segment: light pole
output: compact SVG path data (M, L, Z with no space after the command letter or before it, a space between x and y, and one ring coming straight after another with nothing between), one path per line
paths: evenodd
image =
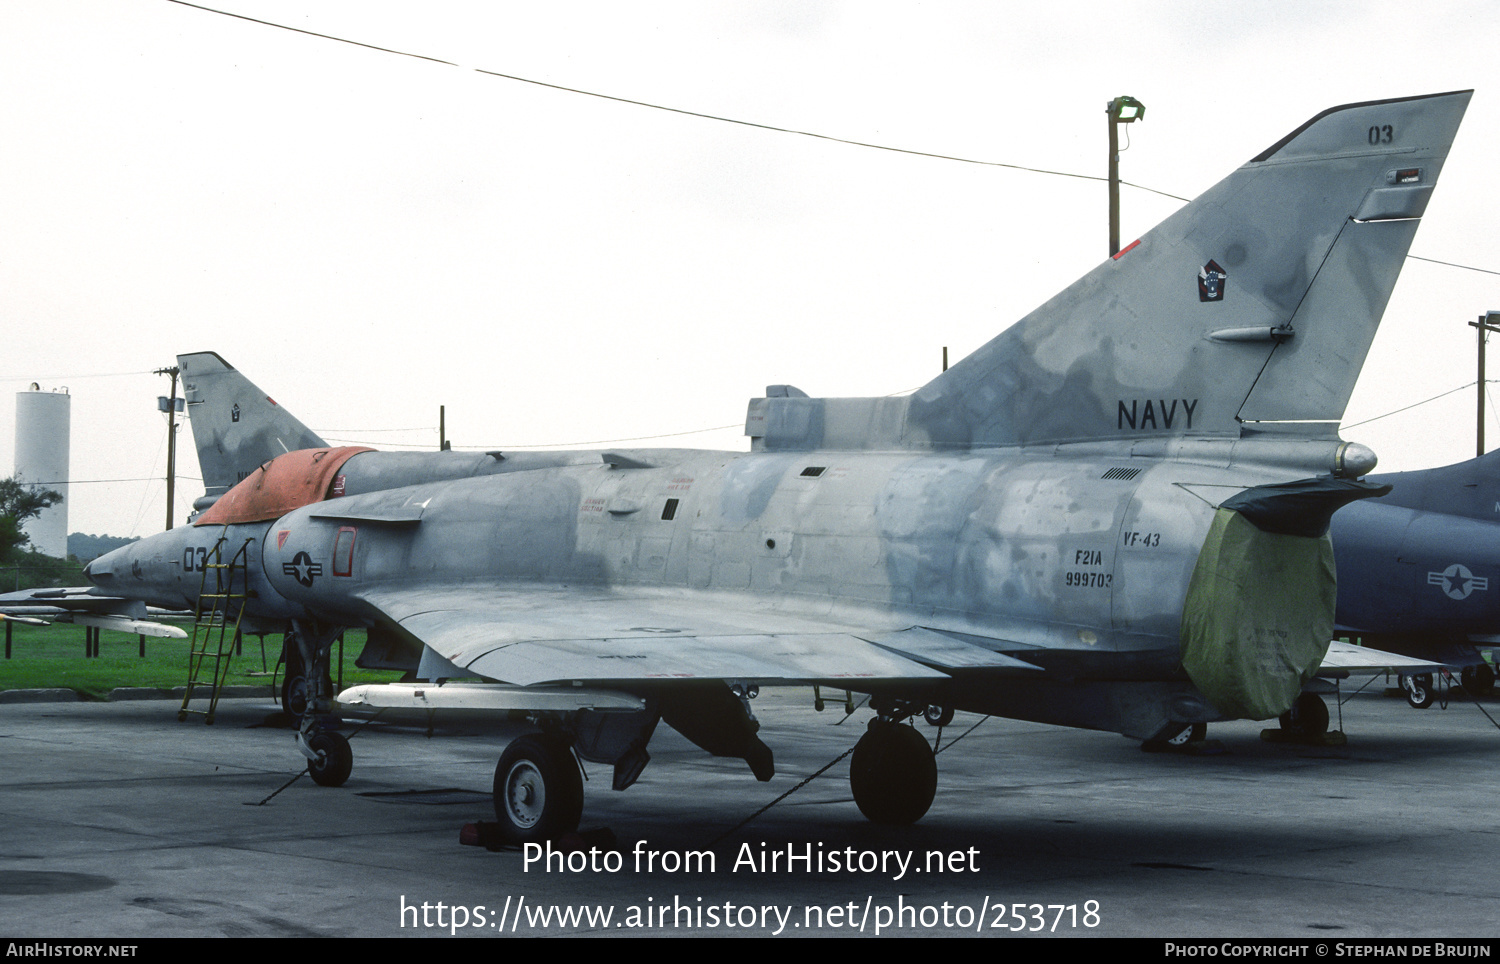
M1467 323L1476 328L1477 338L1477 442L1476 458L1485 454L1484 430L1485 384L1486 377L1485 360L1486 332L1500 332L1500 311L1490 311L1479 317L1477 321Z
M177 425L176 418L177 413L183 410L183 401L177 397L176 387L180 369L175 366L169 368L159 369L154 373L169 375L171 379L171 397L158 397L158 410L168 415L168 441L166 509L166 529L170 530L173 525L175 481L175 438Z
M1107 103L1109 146L1108 179L1109 197L1109 253L1112 258L1120 251L1119 208L1119 165L1118 126L1143 119L1145 106L1133 97L1119 96Z

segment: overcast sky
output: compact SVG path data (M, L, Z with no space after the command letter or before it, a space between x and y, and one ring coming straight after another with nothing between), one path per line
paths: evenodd
M484 71L831 137L1098 177L1106 173L1105 101L1125 93L1147 104L1121 162L1126 181L1191 198L1319 111L1343 103L1476 87L1476 94L1411 253L1500 272L1493 166L1500 155L1500 96L1485 86L1500 25L1494 2L905 2L422 2L222 0L219 10L448 62L382 52L159 0L4 0L0 15L0 293L0 471L12 466L15 393L31 382L72 392L71 530L127 536L159 531L164 516L165 422L154 405L177 353L216 350L326 439L436 448L439 404L456 447L499 448L605 442L742 449L746 400L781 382L820 396L892 394L916 388L939 371L942 346L961 358L1106 257L1106 187L1094 181L889 152L643 107L492 76ZM1409 259L1345 421L1347 426L1474 380L1473 317L1500 304L1497 275ZM1344 432L1379 452L1382 470L1442 465L1474 454L1472 389ZM1182 202L1128 187L1121 202L1126 240L1143 233ZM177 515L202 491L185 427Z

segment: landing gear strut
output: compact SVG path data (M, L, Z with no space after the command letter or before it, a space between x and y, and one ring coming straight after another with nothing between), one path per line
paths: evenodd
M298 749L308 760L308 773L319 786L334 787L344 785L352 770L352 753L347 739L323 724L332 709L332 687L329 669L331 647L341 631L338 627L322 628L300 621L293 621L292 629L287 635L287 677L283 689L283 710L299 716Z
M283 675L280 696L283 711L295 719L300 719L306 711L308 703L308 683L302 659L294 640L290 640L290 645L284 645Z
M856 804L864 815L875 823L901 825L913 824L924 815L930 807L936 793L937 771L933 752L925 737L914 728L879 716L870 722L868 730L855 747L850 765L850 784Z

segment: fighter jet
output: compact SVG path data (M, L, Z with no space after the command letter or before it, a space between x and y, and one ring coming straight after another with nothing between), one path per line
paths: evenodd
M1458 464L1425 470L1374 476L1369 480L1393 487L1390 496L1351 507L1335 516L1332 532L1339 577L1337 623L1339 632L1359 636L1370 645L1460 668L1463 685L1473 695L1488 695L1494 689L1495 673L1482 654L1500 629L1500 467L1500 450ZM1399 677L1412 705L1424 709L1435 700L1431 673L1409 673Z
M194 502L192 522L228 491L275 458L293 452L329 449L326 442L216 352L200 352L177 356L189 419L206 494ZM358 455L356 470L341 472L330 497L371 492L416 484L547 468L601 464L598 452L463 453L449 450L438 452L381 452L363 446L338 449L340 460ZM284 646L281 705L300 716L307 703L307 667L296 644L289 636ZM377 630L378 642L360 655L361 667L414 670L418 667L409 645L387 639ZM286 629L286 617L278 613L264 620L254 611L242 615L241 630L254 634L282 634ZM184 572L197 572L201 584L206 551L195 562L184 557Z
M850 783L858 809L875 822L910 824L929 809L938 777L928 740L906 722L931 705L1163 740L1214 719L1271 719L1296 709L1333 636L1335 584L1328 520L1341 505L1386 491L1364 480L1375 454L1338 436L1337 424L1469 99L1464 91L1338 106L1301 124L1167 220L909 397L819 398L780 384L748 404L749 453L657 450L531 456L379 453L264 432L245 452L274 443L287 451L251 468L188 524L101 557L87 571L99 594L179 609L200 593L203 566L232 558L246 616L287 631L308 668L310 699L297 738L315 781L338 786L352 771L348 741L319 722L333 705L324 680L331 641L346 627L365 627L375 649L422 681L343 692L341 704L486 707L524 715L534 728L504 749L493 777L496 817L511 842L542 841L577 826L583 806L580 760L612 767L614 789L630 787L647 763L650 737L663 721L712 754L743 758L762 781L774 773L773 751L759 740L749 697L762 685L818 683L869 693L873 715L851 758ZM232 420L222 450L235 451Z

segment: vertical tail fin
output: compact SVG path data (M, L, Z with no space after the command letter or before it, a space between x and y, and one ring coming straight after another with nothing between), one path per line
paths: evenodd
M1239 436L1243 422L1305 421L1338 423L1472 92L1459 92L1339 106L1317 115L975 352L906 399L815 399L789 396L752 400L747 429L760 448L955 448L1187 435Z
M1339 106L1318 115L1266 150L1141 238L919 391L912 400L905 433L946 447L1179 434L1238 435L1241 421L1339 421L1471 93L1461 92Z
M291 450L326 447L326 443L217 354L205 352L177 356L183 380L186 403L208 500L217 498L264 462Z

